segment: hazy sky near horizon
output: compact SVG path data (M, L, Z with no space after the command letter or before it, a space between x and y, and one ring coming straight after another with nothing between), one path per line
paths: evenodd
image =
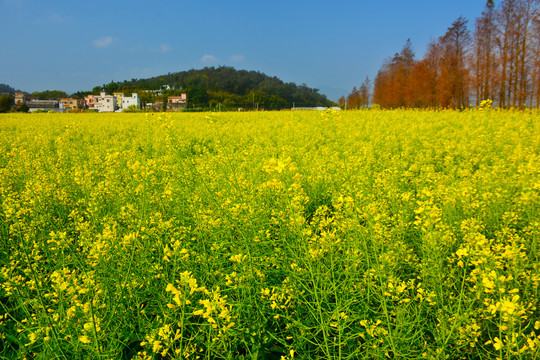
M350 92L353 86L359 86L366 77L374 78L384 59L400 51L407 39L411 39L417 58L421 58L429 41L442 35L457 17L463 16L469 20L468 27L472 31L476 17L481 15L485 0L390 0L386 1L350 0L321 1L317 0L231 1L206 0L106 1L86 1L0 0L0 82L25 91L62 90L70 93L115 81L143 78L208 66L232 66L238 69L255 70L288 82L303 83L318 89L334 101Z

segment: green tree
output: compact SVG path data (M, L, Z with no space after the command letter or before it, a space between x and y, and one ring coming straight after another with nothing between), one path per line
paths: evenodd
M91 94L96 95L100 95L100 93L103 89L103 87L101 86L97 86L92 89Z
M10 111L14 103L14 99L12 96L5 94L0 96L0 113L5 113Z
M29 107L26 105L24 104L20 106L14 106L12 107L12 111L21 112L25 113L29 112Z
M191 108L201 108L208 107L209 103L209 98L208 94L206 90L201 88L191 88L186 90L188 105Z
M105 85L104 84L104 88L107 93L107 94L111 94L111 95L118 90L119 87L118 84L113 81L112 80L109 84Z
M83 99L87 96L93 93L91 92L93 91L78 91L76 92L71 94L70 97L73 98L79 99Z
M132 113L141 112L141 111L137 105L131 105L122 111L128 113Z
M38 92L33 92L31 95L41 100L66 98L69 96L66 92L58 90L44 90L46 91Z
M126 86L122 86L120 91L125 95L123 96L131 96L132 94L137 92L137 88L135 86L129 85L124 85Z
M133 93L137 93L141 102L141 104L143 107L144 108L145 107L147 103L153 103L155 99L155 97L153 93L149 91L143 90L138 90Z

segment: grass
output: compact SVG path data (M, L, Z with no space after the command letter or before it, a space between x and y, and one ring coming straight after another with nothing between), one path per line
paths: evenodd
M531 359L540 357L539 275L540 193L540 117L538 112L487 111L460 112L392 111L135 114L11 114L0 116L0 358L73 359L369 359L378 358Z

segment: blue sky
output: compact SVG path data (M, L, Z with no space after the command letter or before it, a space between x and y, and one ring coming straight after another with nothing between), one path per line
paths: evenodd
M288 82L303 83L318 89L332 100L348 93L368 76L373 79L385 58L401 50L407 38L411 38L417 57L421 57L430 39L440 37L459 15L469 19L469 29L473 28L475 18L481 15L485 1L457 0L391 0L387 1L347 0L322 1L316 0L235 1L185 0L126 1L0 0L0 82L25 91L63 90L69 93L94 87L108 82L142 78L208 66L228 65L240 69L260 71Z

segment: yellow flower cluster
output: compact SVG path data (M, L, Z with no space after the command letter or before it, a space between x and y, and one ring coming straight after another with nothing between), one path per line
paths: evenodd
M540 263L538 243L540 236L540 113L536 111L491 111L324 111L144 114L0 114L0 358L238 359L243 358L319 359L395 358L466 359L536 359L540 353Z

